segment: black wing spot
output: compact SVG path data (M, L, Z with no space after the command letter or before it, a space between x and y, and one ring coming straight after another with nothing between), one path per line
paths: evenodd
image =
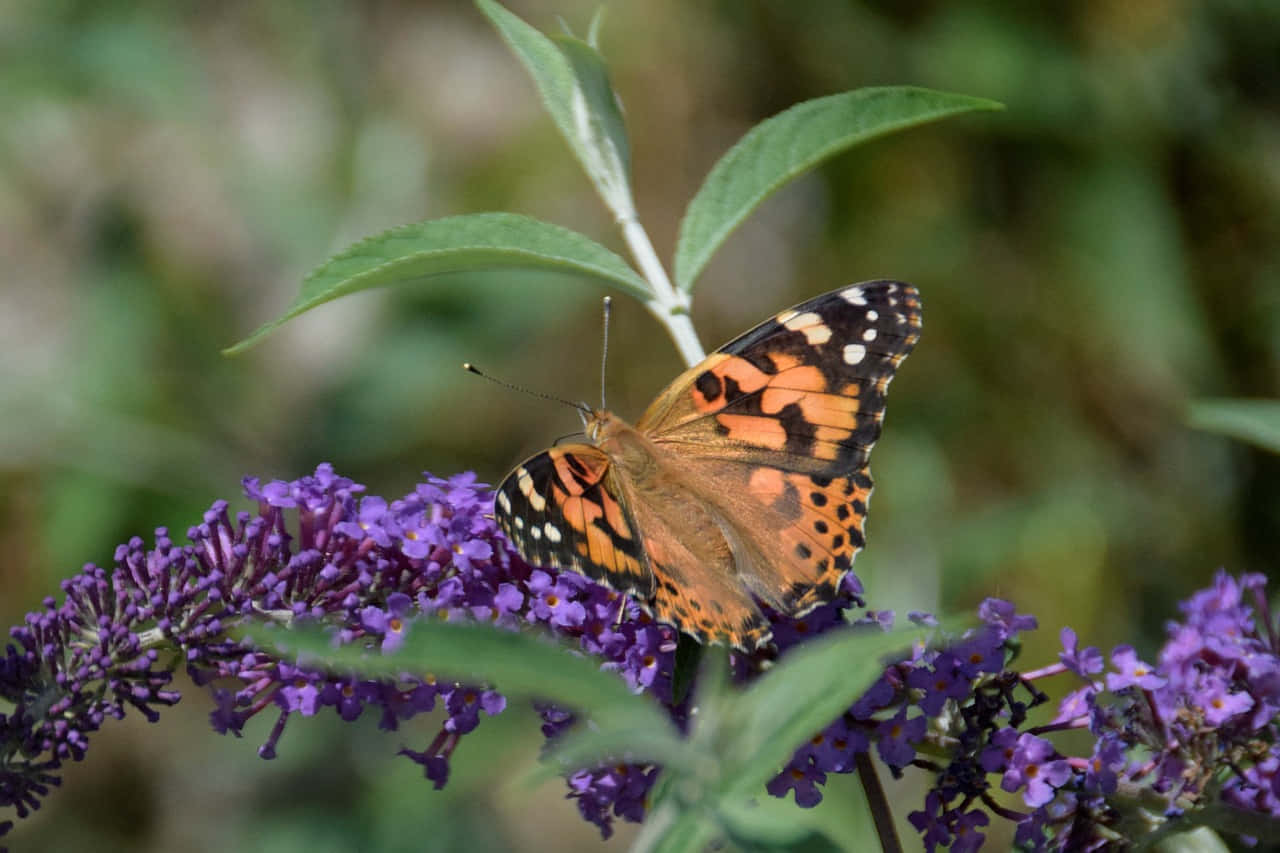
M822 534L827 534L829 527L826 521L819 519L814 524L814 528L817 533Z
M827 496L821 492L812 492L810 496L811 503L816 507L822 507L826 505L828 501Z
M719 399L723 391L721 380L710 371L704 371L695 381L695 386L697 390L708 403Z
M812 555L812 551L805 543L800 543L796 545L795 552L801 559L808 560Z
M807 455L813 452L814 444L816 440L817 426L806 417L802 408L796 403L790 403L782 408L776 416L782 425L786 436L785 448L789 452L800 455Z

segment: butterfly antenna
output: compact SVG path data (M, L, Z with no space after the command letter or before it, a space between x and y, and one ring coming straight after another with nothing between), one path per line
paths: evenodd
M538 398L559 403L573 408L585 417L590 414L589 408L584 403L575 403L553 395L536 391L509 383L484 373L474 365L468 362L463 362L463 369L509 390L531 395Z
M612 299L606 295L603 300L603 335L601 369L601 409L606 411L606 367L608 351L608 341Z

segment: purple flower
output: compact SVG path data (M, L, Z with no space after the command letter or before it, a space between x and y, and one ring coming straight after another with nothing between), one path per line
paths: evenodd
M987 773L1002 773L1012 765L1020 733L1015 728L1002 728L991 737L989 745L984 748L980 757L980 764Z
M810 763L796 764L792 763L765 786L769 793L776 797L785 797L788 791L794 791L796 805L803 807L810 808L818 804L823 798L818 786L826 782L826 774Z
M992 627L998 629L1004 636L1011 636L1018 633L1037 629L1037 621L1034 616L1023 614L1017 614L1015 607L1011 602L993 598L988 598L982 602L978 610L979 618Z
M926 850L930 853L938 848L950 845L952 838L950 823L950 813L941 794L935 790L929 792L926 796L924 809L911 812L908 816L908 820L922 836L922 840Z
M1002 789L1011 793L1025 788L1023 798L1027 805L1034 807L1046 804L1053 798L1056 789L1064 785L1073 775L1068 761L1056 757L1056 750L1050 742L1034 735L1024 733L1018 738L1001 782Z
M400 592L395 592L388 597L385 609L370 605L362 609L360 613L361 625L370 633L383 635L381 649L383 653L393 653L402 645L407 626L406 617L413 602L409 596Z
M1126 765L1125 747L1120 737L1114 733L1107 733L1096 742L1094 752L1088 763L1084 779L1086 790L1102 794L1111 794L1117 790L1119 777L1118 772Z
M927 717L938 716L947 700L963 700L970 694L972 687L972 676L962 671L960 661L954 653L948 651L938 655L932 666L922 666L912 669L907 678L907 685L922 692L919 704Z
M877 748L881 757L890 767L903 768L915 757L914 745L923 739L927 726L926 718L922 716L907 717L908 708L904 705L892 718L881 723L877 730L879 737Z
M542 570L534 570L528 583L528 588L534 597L530 607L530 617L560 628L580 628L586 617L585 607L577 598L578 591L567 578L558 579Z
M1106 679L1106 687L1113 692L1131 686L1137 686L1145 690L1155 690L1165 684L1166 679L1160 675L1149 665L1138 659L1135 651L1131 646L1124 645L1116 647L1112 654L1112 663L1119 671L1115 673L1108 673Z
M1081 677L1087 679L1101 672L1104 667L1104 661L1100 651L1095 647L1088 647L1082 651L1078 649L1076 632L1067 626L1060 631L1060 640L1064 649L1059 655L1059 660L1069 669Z

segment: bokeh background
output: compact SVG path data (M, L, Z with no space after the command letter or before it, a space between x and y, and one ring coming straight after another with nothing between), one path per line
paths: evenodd
M1025 653L1028 667L1049 661L1062 624L1104 648L1126 641L1151 654L1178 602L1218 568L1272 572L1280 543L1280 465L1273 456L1185 426L1186 401L1203 396L1280 397L1280 4L1242 0L1013 3L617 0L601 34L632 132L638 204L658 250L668 258L684 206L713 162L751 125L799 101L868 84L916 84L1003 100L1008 111L946 121L855 149L771 199L719 253L697 291L693 317L709 349L786 305L855 280L890 276L918 284L927 306L924 339L893 385L885 434L872 463L878 482L868 549L856 562L873 606L959 612L996 593L1040 617ZM421 473L474 469L492 483L518 459L577 427L575 414L465 376L462 360L541 391L593 401L597 392L600 291L552 276L484 275L356 295L307 314L243 357L227 361L218 351L283 310L306 271L356 239L404 222L494 209L530 214L580 230L623 252L621 241L512 56L469 2L198 4L2 0L0 25L0 620L12 625L86 561L109 562L116 543L163 525L182 532L217 497L237 498L242 475L294 478L326 460L379 495L402 495ZM512 710L462 742L449 789L436 793L395 750L431 737L430 721L395 736L326 718L292 723L274 763L255 757L269 719L238 741L209 730L207 697L195 689L157 724L109 723L43 809L12 835L13 850L256 850L595 849L601 844L553 782L531 790L515 781L537 759L537 724L530 711ZM610 406L634 418L681 366L667 337L636 303L617 300L609 374ZM585 29L596 4L582 0L512 0L508 6L542 29ZM852 846L862 825L856 786L839 780L816 818Z

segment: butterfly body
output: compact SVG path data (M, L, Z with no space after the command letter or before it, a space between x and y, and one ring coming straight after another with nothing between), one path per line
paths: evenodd
M592 411L586 420L587 444L564 444L528 458L500 485L496 499L497 520L529 563L575 570L632 596L658 618L702 640L750 650L769 640L769 628L757 602L794 617L832 599L863 542L863 525L872 482L865 462L880 431L886 389L896 367L919 339L919 296L911 285L884 281L855 285L825 294L781 313L721 348L676 378L633 426L607 410Z

